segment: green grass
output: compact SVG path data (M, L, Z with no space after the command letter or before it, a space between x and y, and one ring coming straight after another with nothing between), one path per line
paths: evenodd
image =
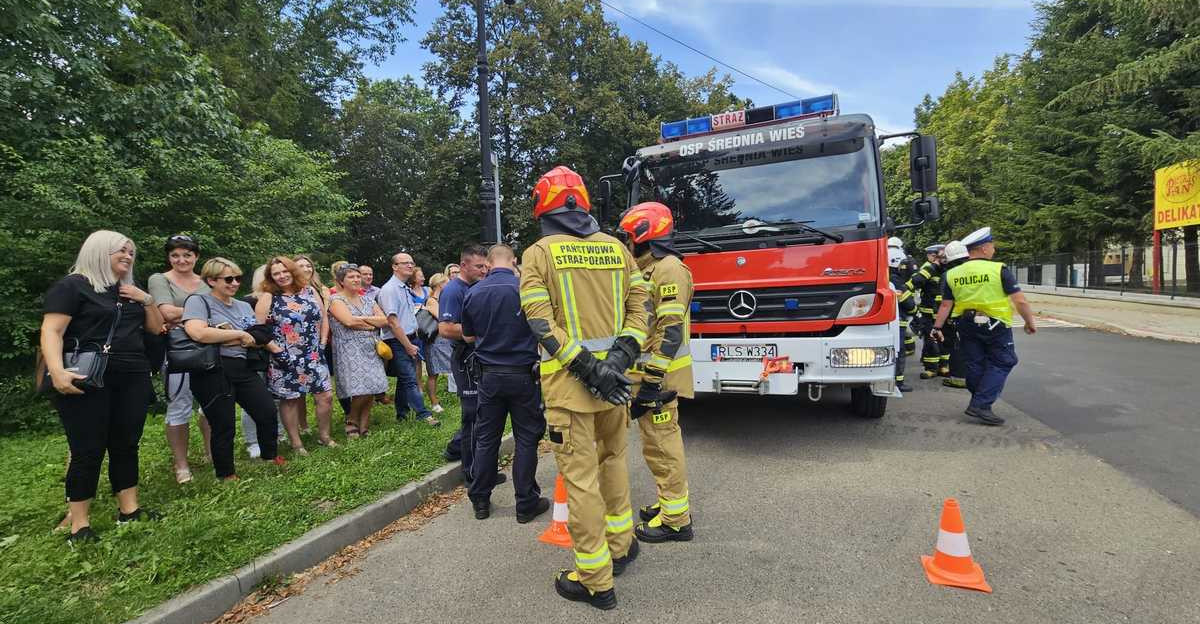
M315 433L305 440L310 457L294 457L284 442L280 452L291 461L282 469L247 457L239 428L234 455L241 481L220 484L203 458L199 431L193 425L190 456L195 481L183 486L175 484L170 453L165 441L161 414L148 417L140 449L140 499L143 506L166 514L161 521L115 527L116 501L109 491L107 472L102 473L97 498L93 501L91 521L102 542L71 550L63 534L50 532L65 511L62 477L67 444L61 432L0 437L0 622L122 622L187 589L230 572L339 514L376 500L442 465L442 449L459 424L458 401L442 389L443 427L435 429L411 420L396 424L393 406L375 406L370 437L351 441L344 439L341 409L334 405L334 437L341 446L330 450L316 444ZM310 406L309 421L315 428L315 418Z

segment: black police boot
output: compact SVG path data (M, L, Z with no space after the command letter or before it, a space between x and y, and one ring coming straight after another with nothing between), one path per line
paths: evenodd
M1005 419L996 415L990 408L977 408L968 406L965 411L966 415L973 417L979 420L984 424L992 426L998 426L1004 423Z
M639 516L642 521L648 522L659 515L661 509L659 503L656 503L639 508Z
M691 541L694 536L691 523L679 528L675 528L662 524L660 520L652 520L652 521L635 525L634 532L638 540L649 543L661 543L669 541Z
M614 576L620 576L625 570L627 566L637 558L640 548L639 543L636 539L631 542L630 547L626 555L612 560Z
M596 592L590 590L581 583L576 572L572 570L563 570L557 576L555 582L555 589L560 596L569 600L579 602L585 602L599 609L610 610L617 606L617 600L613 589Z
M538 499L533 509L526 513L518 512L516 514L516 518L517 522L522 524L530 522L538 516L546 511L550 508L550 502L547 498L543 497Z
M472 501L472 506L474 510L475 518L480 520L487 519L490 515L490 501Z

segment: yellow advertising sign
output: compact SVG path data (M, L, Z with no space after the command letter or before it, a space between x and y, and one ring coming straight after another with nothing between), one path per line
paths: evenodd
M1160 230L1200 224L1200 162L1186 162L1155 170L1155 181L1154 230Z

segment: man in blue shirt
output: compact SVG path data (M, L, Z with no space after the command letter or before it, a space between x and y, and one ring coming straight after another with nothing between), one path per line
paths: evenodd
M391 348L394 355L390 365L390 373L397 378L397 397L395 404L397 420L403 420L410 407L418 419L434 427L440 425L426 406L417 383L415 359L419 349L415 346L417 325L414 306L405 281L415 272L415 263L408 253L397 253L392 260L393 276L379 291L376 301L387 316L389 326L381 331L382 337Z
M474 442L471 436L477 409L477 386L467 373L466 367L468 359L472 357L474 348L463 340L461 320L462 306L468 290L487 274L486 251L481 245L470 245L463 250L460 256L460 273L445 286L439 299L439 335L452 341L451 373L455 382L460 400L462 429L456 436L460 439L459 449L464 479L470 484L472 476Z
M542 408L540 376L534 369L540 359L535 338L522 311L513 249L505 245L493 245L488 254L490 273L467 293L462 312L462 331L465 341L473 344L481 375L478 390L478 405L474 428L474 477L468 491L477 519L485 519L490 513L490 496L494 486L499 447L506 417L511 414L515 443L513 478L516 497L516 515L518 523L527 523L548 509L549 501L542 497L536 478L538 441L544 436L546 424Z

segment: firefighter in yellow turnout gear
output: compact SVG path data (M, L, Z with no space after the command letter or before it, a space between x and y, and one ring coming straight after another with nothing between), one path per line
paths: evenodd
M541 379L549 438L568 493L568 529L574 544L574 569L561 571L554 581L557 592L565 598L609 610L617 605L612 579L637 557L626 456L631 381L623 374L635 362L645 340L648 315L646 285L631 253L616 239L599 231L599 226L589 214L590 202L581 177L561 165L543 176L534 188L534 212L544 236L524 252L520 288L522 308L542 350Z
M689 346L689 308L693 290L692 277L679 252L672 247L673 221L669 208L659 202L644 202L633 207L623 215L620 226L629 237L628 242L648 284L653 308L647 340L637 364L629 375L635 382L635 395L630 416L639 424L644 458L655 479L658 499L654 504L641 507L639 513L642 522L635 529L636 538L644 542L689 541L693 538L683 442L679 424L678 396L694 397Z

